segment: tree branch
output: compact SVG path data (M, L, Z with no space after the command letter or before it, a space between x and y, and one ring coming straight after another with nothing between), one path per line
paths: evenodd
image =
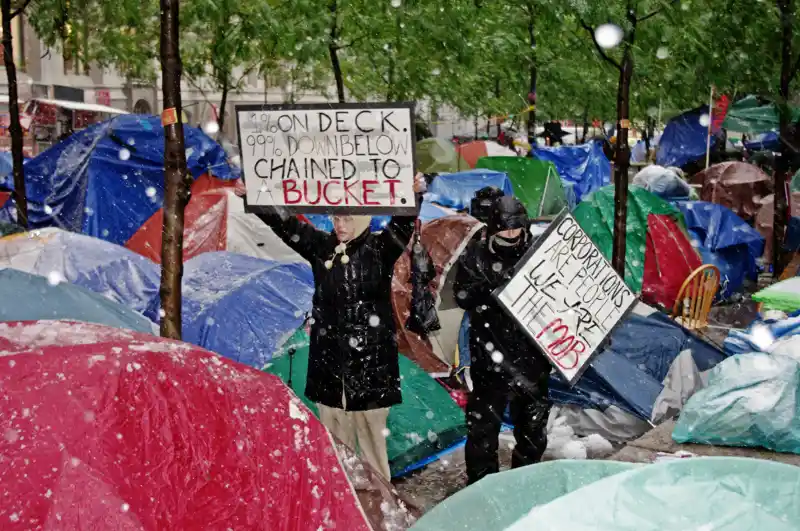
M594 29L590 26L581 18L580 21L581 26L588 32L597 51L601 58L619 70L621 70L621 64L606 54L602 47L600 46L595 37L594 33Z
M28 6L32 1L33 0L25 0L25 1L22 6L15 10L11 12L10 16L11 20L23 12Z
M652 12L642 17L636 19L637 22L642 22L651 18L652 18L662 12L667 7L677 4L680 0L670 0L669 4L656 9Z

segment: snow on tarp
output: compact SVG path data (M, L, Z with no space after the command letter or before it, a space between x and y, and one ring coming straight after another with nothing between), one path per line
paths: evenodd
M51 319L65 319L95 323L147 333L153 333L155 325L144 317L130 309L101 295L75 285L64 282L62 278L52 274L48 278L12 269L0 269L0 321L21 321Z
M433 455L465 437L466 431L464 412L452 399L445 388L405 356L399 355L399 362L401 379L402 403L391 408L387 422L387 448L391 471L394 476L421 460ZM306 376L308 367L309 341L307 333L300 329L274 357L265 370L287 382L291 378L292 388L313 412L317 412L316 405L305 397ZM289 348L295 348L295 353L290 362Z
M430 185L424 199L458 210L469 209L476 192L488 186L498 187L505 195L513 195L512 183L506 173L497 171L482 169L465 171L437 176Z
M741 290L746 279L756 280L758 275L757 259L762 256L765 242L761 235L731 210L723 206L702 201L676 202L683 215L694 246L700 253L704 263L717 266L721 274L719 295L724 299Z
M159 118L139 115L123 115L89 127L74 134L25 163L25 172L30 228L53 226L94 236L122 245L162 206L164 191L164 131ZM193 178L209 173L221 180L238 179L238 173L228 162L223 148L197 128L184 126L187 166ZM0 221L13 220L16 215L10 199L0 211Z
M287 338L300 326L311 306L314 287L311 269L307 264L275 262L224 252L202 254L184 264L183 289L183 339L250 366L260 368L271 359L272 355Z
M578 202L582 201L584 197L598 189L608 185L611 181L611 164L603 152L601 142L590 142L585 144L574 146L544 147L536 148L533 152L533 157L540 160L553 162L562 180L572 184Z
M788 318L779 320L757 320L746 329L742 330L735 329L731 330L724 342L724 350L730 355L754 352L769 352L779 344L796 336L800 335L800 318L795 314Z
M529 514L504 530L509 531L641 531L671 530L720 531L795 531L800 520L800 506L796 503L800 492L800 468L765 460L728 457L706 457L668 460L620 472L578 488L547 503L533 508ZM476 511L486 508L477 505Z
M657 154L657 164L666 167L671 166L682 167L699 159L705 157L707 145L708 131L708 105L689 111L670 120L667 125L660 139ZM716 147L718 140L716 136L712 139L712 151Z
M632 182L632 184L643 188L666 200L690 199L691 193L691 186L678 175L675 168L667 168L656 165L649 165L637 173Z
M127 249L99 239L54 228L47 228L0 239L0 268L6 267L57 280L61 279L90 290L146 316L153 321L158 321L158 305L160 274L158 266L146 258Z
M5 463L0 469L0 483L14 495L0 498L0 520L4 529L60 528L81 530L112 529L282 529L291 521L305 529L345 529L357 531L382 528L382 517L367 518L325 428L278 378L227 360L195 346L140 334L112 331L104 327L54 322L0 324L0 343L18 346L3 356L0 384L7 396L0 407L0 449ZM385 499L387 511L398 506L396 500ZM87 342L87 334L97 337Z

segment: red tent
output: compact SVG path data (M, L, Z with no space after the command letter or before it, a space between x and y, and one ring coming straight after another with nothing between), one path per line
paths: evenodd
M647 219L648 227L646 243L642 293L642 300L651 304L660 304L671 310L683 282L693 271L702 265L702 260L685 234L670 216L649 214Z
M101 530L235 529L240 530L368 530L373 529L336 453L330 434L278 378L233 362L192 345L98 325L51 321L0 324L0 386L4 397L0 409L0 483L8 495L0 497L0 528L7 530L50 529Z

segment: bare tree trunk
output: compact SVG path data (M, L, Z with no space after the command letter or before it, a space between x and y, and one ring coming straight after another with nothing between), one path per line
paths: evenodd
M0 16L2 16L2 36L4 61L7 77L9 96L10 129L14 190L13 195L16 206L17 223L24 228L28 228L28 213L23 162L23 134L19 118L18 91L16 68L14 61L11 28L12 15L11 0L0 0Z
M168 338L181 339L182 324L181 313L181 283L183 268L183 250L184 210L189 198L189 187L186 164L183 127L181 120L181 89L180 84L182 69L179 48L179 0L160 0L161 14L161 35L160 50L162 70L164 109L162 116L165 132L165 183L162 243L160 296L162 312L161 335Z
M336 83L338 102L345 103L345 93L343 77L341 69L341 65L338 56L338 25L337 0L332 0L329 7L332 17L330 32L329 51L331 63Z
M501 92L500 87L500 81L498 77L495 82L495 97L499 100ZM496 135L498 139L500 135L502 123L503 119L498 119L496 125Z
M617 101L617 129L615 152L615 172L614 176L615 194L614 237L613 241L612 264L617 273L624 277L625 271L626 240L627 232L628 171L630 159L630 149L628 143L629 115L629 101L630 85L633 72L633 60L630 49L632 42L626 48L623 57L620 72Z
M535 106L536 102L537 78L536 48L536 43L533 8L529 4L529 21L528 26L530 50L530 82L528 98L529 106ZM528 112L527 129L528 142L532 151L535 144L536 136L535 130L536 114L536 109L534 107Z
M788 204L786 190L786 182L789 171L789 161L792 151L790 144L790 117L789 98L790 84L794 73L792 64L793 15L793 0L776 0L780 15L782 39L781 44L781 71L779 93L780 99L778 103L780 130L780 145L779 156L776 162L774 177L774 210L772 251L773 277L778 280L783 269L784 264L782 248L787 224L788 210Z
M226 113L227 101L229 93L230 88L227 79L223 86L222 90L220 106L218 113L217 121L219 129L218 139L224 137L224 129Z
M583 115L583 126L581 142L582 144L586 143L588 132L589 127L588 114L588 107L585 107Z

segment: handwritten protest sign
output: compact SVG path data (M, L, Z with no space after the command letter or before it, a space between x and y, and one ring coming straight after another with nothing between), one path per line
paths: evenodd
M551 362L571 385L577 381L593 356L613 328L636 302L636 297L572 216L565 213L556 218L518 265L514 275L508 283L493 294L501 304L539 346Z
M284 206L294 211L311 213L398 214L415 212L415 196L413 186L415 171L414 104L379 103L375 104L247 105L236 107L241 158L246 187L246 211L256 213L266 205Z

